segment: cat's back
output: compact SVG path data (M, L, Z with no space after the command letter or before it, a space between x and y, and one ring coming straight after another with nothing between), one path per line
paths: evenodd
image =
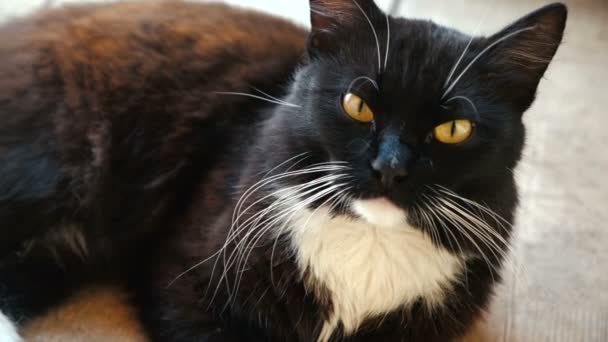
M179 1L142 1L107 4L75 5L41 11L0 25L0 162L1 218L7 222L16 220L17 211L9 206L19 202L24 212L23 229L13 229L14 241L22 240L35 227L52 225L66 212L79 212L88 223L86 211L114 213L130 212L130 226L149 226L141 222L159 220L148 213L143 198L153 206L162 201L172 202L176 179L194 163L209 163L218 150L207 146L226 146L235 122L254 122L261 102L246 97L222 96L219 92L252 92L253 87L278 95L287 83L304 52L307 32L287 21L252 11L216 4ZM27 213L32 212L32 197L42 206L53 205L54 217L34 222ZM138 203L139 207L125 211L124 203ZM120 198L110 189L123 188ZM165 209L158 217L166 217Z
M304 51L306 31L286 21L251 11L218 4L171 1L147 1L97 5L70 6L41 12L27 18L11 22L0 28L0 90L35 81L41 82L52 79L61 83L69 106L84 105L82 97L89 98L88 104L94 104L103 100L90 97L126 91L156 90L180 95L184 98L205 97L209 88L200 86L213 82L213 90L238 90L243 84L261 82L262 77L273 78L273 73L288 70ZM0 91L2 97L8 91ZM203 92L198 93L194 85Z

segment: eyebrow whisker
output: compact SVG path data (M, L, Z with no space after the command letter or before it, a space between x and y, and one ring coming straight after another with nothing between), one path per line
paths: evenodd
M390 44L391 32L389 16L388 13L385 13L386 23L387 32L386 47L385 57L384 66L384 71L386 72L387 67L388 63Z
M464 58L470 47L473 41L475 36L478 34L482 24L484 23L490 9L496 1L492 0L488 5L484 11L484 13L482 16L469 40L462 53L453 67L450 72L448 76L444 85L444 89L447 88L458 67Z
M443 93L442 99L453 90L456 85L460 80L473 65L492 48L506 40L524 32L532 30L536 28L536 26L530 26L512 32L496 40L490 44L474 57L458 76L452 83L448 89Z
M347 93L351 92L352 89L358 80L364 80L370 82L378 92L379 90L378 83L371 78L367 76L359 76L352 80L347 89Z
M454 96L445 101L444 103L447 104L450 102L457 100L462 100L468 103L473 109L477 117L479 117L479 112L476 105L474 103L471 99L465 96L460 96Z
M381 52L379 40L377 33L371 20L356 0L352 0L353 2L361 12L367 21L371 29L376 42L378 58L378 72L381 72L382 68Z

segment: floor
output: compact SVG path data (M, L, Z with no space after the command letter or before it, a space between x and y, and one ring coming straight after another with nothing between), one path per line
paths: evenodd
M608 76L608 0L565 0L570 8L570 17L564 43L540 87L537 102L525 116L529 137L524 159L516 173L521 189L521 204L512 261L507 269L505 284L498 290L496 299L488 315L488 321L481 329L485 332L480 341L521 341L525 342L560 341L608 342L608 226L608 183L603 175L608 175L608 90L604 83ZM447 1L401 0L398 14L426 18L470 32L491 33L515 18L551 1L544 0L453 0ZM290 17L301 23L308 22L307 1L267 0L230 0L229 2L251 5ZM0 18L22 14L44 4L46 0L0 0ZM393 1L386 0L380 4L387 9Z

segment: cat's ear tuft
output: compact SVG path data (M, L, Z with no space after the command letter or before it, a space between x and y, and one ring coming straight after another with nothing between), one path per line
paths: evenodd
M311 33L309 39L309 50L314 51L319 51L330 50L335 47L336 42L335 35L338 32L350 29L365 22L369 18L376 16L380 11L373 0L310 0L311 26Z
M516 94L527 97L522 104L525 110L533 100L538 84L543 76L562 41L567 17L567 7L560 3L555 3L539 9L525 16L488 39L489 44L497 43L490 55L490 66L497 69L501 74L505 75L513 82L509 88Z

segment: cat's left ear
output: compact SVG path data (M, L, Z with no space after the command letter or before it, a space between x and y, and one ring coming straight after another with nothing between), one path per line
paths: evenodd
M362 26L367 27L379 17L384 15L381 10L377 7L373 0L310 0L311 26L311 30L308 47L310 52L313 54L317 53L330 52L337 48L340 41L340 34L348 33L351 30Z
M567 19L567 7L559 2L544 7L525 16L489 38L488 43L496 46L490 51L488 67L501 83L499 86L503 96L519 110L523 112L530 106L534 99L537 87L561 43Z

